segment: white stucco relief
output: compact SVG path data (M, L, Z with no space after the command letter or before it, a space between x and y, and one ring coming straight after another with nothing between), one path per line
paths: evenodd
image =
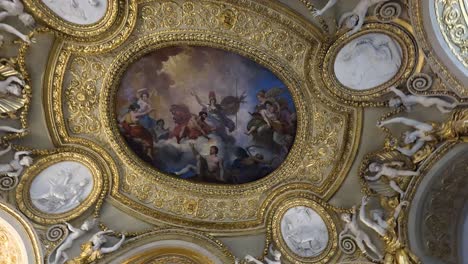
M108 4L108 0L41 0L45 5L53 11L56 15L69 22L81 25L88 25L93 24L97 22L104 17L106 13Z
M367 90L379 86L392 79L399 71L402 61L402 52L401 48L397 42L389 36L379 33L370 33L361 36L347 43L338 53L334 65L334 71L337 78L340 83L349 88L355 90Z

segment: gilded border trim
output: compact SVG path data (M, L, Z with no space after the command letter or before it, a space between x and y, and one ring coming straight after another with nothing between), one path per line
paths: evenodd
M463 98L468 98L468 91L460 80L451 73L438 57L429 41L424 25L422 8L423 2L420 0L409 0L409 14L411 19L411 23L414 29L415 33L414 34L418 44L423 51L428 63L436 74L440 76L457 95Z
M35 231L32 226L22 215L11 208L7 205L0 202L0 210L2 210L13 217L14 218L22 225L26 232L29 238L33 248L33 250L32 254L34 254L34 257L36 264L40 264L43 263L42 258L42 252L39 240L37 236Z
M82 25L67 21L59 16L40 0L23 0L25 5L32 13L34 15L51 27L59 31L72 36L81 37L87 37L99 35L108 30L117 19L118 9L123 7L126 0L107 0L107 9L103 17L98 21L92 24L86 24Z

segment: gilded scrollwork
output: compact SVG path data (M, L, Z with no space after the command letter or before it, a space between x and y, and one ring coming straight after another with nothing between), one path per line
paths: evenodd
M467 14L468 10L465 5L466 1L462 0L438 0L434 1L436 17L442 34L451 51L464 66L468 69L468 18Z
M68 118L68 123L72 133L77 134L85 133L83 134L95 133L100 130L101 124L99 121L95 107L98 103L98 93L97 88L98 82L103 76L105 72L104 64L98 61L87 60L85 57L76 57L71 62L70 76L71 80L65 92L69 114Z
M443 95L451 96L455 98L460 102L467 102L468 91L460 80L444 65L442 60L438 57L432 45L427 33L428 30L424 24L425 16L423 10L424 2L417 0L408 0L410 6L409 10L411 21L414 31L414 35L420 48L423 52L428 64L435 73L440 77L441 81L436 90L434 88L429 92L422 92L422 94Z
M142 15L131 34L132 42L115 42L110 52L87 54L71 47L67 39L58 40L54 46L54 56L45 81L50 105L47 116L54 142L68 142L91 148L109 159L112 167L120 163L121 171L113 173L113 186L111 194L126 210L136 210L142 218L155 222L176 223L220 231L226 227L254 229L262 225L263 214L261 209L270 202L261 194L276 184L303 181L310 183L313 191L322 197L331 197L341 184L350 168L353 156L357 149L361 119L360 110L338 105L322 96L314 81L302 82L300 78L307 76L309 64L304 63L312 60L320 38L317 30L304 24L290 13L285 14L273 4L264 5L254 2L236 1L225 3L214 1L189 2L183 1L141 1L137 8ZM115 122L113 99L119 80L128 65L148 52L171 45L203 45L233 51L266 66L284 81L292 92L300 121L296 142L286 163L264 180L240 186L231 187L196 184L167 176L150 168L137 159L128 149L118 134ZM335 159L346 160L343 167L326 161L324 156L318 161L313 160L315 153L334 153ZM104 69L102 81L93 81L98 79L94 74L93 65L99 65L99 69ZM300 143L310 139L317 143L307 155L305 150L311 145ZM297 171L305 156L309 157L305 164L308 170ZM336 124L325 123L325 116L332 116ZM91 80L86 84L83 73ZM87 122L92 126L78 127ZM86 122L77 123L82 117ZM77 83L75 76L81 76ZM273 8L277 12L268 12Z

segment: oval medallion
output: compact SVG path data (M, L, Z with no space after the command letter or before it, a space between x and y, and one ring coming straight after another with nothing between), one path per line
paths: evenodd
M369 33L356 38L352 40L341 48L338 53L334 62L334 70L336 77L340 83L349 88L355 90L366 90L374 88L385 83L390 80L399 72L403 59L402 50L398 42L386 34L378 33Z
M303 206L297 206L288 209L281 220L281 233L283 238L290 250L301 257L308 258L320 255L327 247L329 239L327 226L319 214L318 214L311 208Z
M81 202L85 200L90 194L93 188L93 178L92 173L86 166L81 163L73 161L63 161L54 164L46 168L37 175L32 182L30 190L30 195L32 203L38 210L48 214L61 214L72 210L79 206Z

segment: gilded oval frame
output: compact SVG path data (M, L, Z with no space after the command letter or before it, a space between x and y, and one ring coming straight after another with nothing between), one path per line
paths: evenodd
M93 158L78 150L73 150L73 152L69 151L61 152L45 156L39 159L30 167L26 169L16 190L16 202L17 200L19 210L23 213L30 219L38 223L47 225L60 223L71 220L80 216L94 205L98 200L102 198L102 193L106 190L104 176L98 164L93 159ZM93 178L93 185L92 190L88 196L76 207L63 213L53 214L47 213L40 210L33 205L30 195L30 189L33 181L42 171L51 166L66 161L71 161L79 163L89 169Z
M379 101L380 97L388 93L391 86L397 86L406 83L406 79L408 78L421 67L423 58L419 52L416 41L412 35L411 28L405 21L401 20L389 23L379 23L375 22L371 19L368 23L364 24L360 31L348 37L344 34L339 37L326 51L321 74L327 90L344 101L349 101L353 104L369 103ZM335 60L340 50L351 41L367 34L372 33L383 34L389 37L398 43L402 50L402 60L400 68L396 74L389 80L382 84L372 88L360 91L352 89L340 83L335 74L334 69Z
M209 8L198 1L189 3L190 9L184 9L183 1L162 1L176 6L175 16L166 19L178 19L176 25L165 23L152 24L156 18L140 16L135 26L131 20L121 34L129 32L131 41L116 41L108 48L95 53L94 48L101 47L98 41L85 46L94 52L85 52L68 38L57 37L52 50L44 82L45 91L46 119L55 146L73 145L86 148L100 155L99 162L112 178L112 185L108 202L125 212L130 213L147 222L158 225L165 224L208 230L217 234L229 234L233 232L252 233L264 230L267 222L266 216L270 205L277 198L266 190L291 183L298 188L302 186L324 199L329 199L338 189L351 167L360 137L362 122L362 113L361 109L342 104L332 97L323 96L317 83L306 78L308 70L322 45L322 40L316 28L309 24L304 19L273 2L236 0L228 1L211 1ZM116 61L123 60L122 52L133 46L136 52L141 49L135 43L148 46L163 45L173 46L178 44L212 46L237 53L257 62L271 71L285 83L288 88L295 87L301 92L295 100L296 111L301 106L308 109L303 111L302 128L304 137L296 136L296 145L302 152L291 159L290 170L284 170L284 174L270 182L271 175L253 183L243 185L217 186L205 184L196 184L171 177L151 177L152 167L144 178L129 167L110 144L110 137L120 137L120 133L112 135L110 129L105 128L103 120L107 118L108 127L114 126L114 120L109 120L109 96L103 95L115 73L108 69L117 68ZM94 78L91 65L95 63L101 65L107 71L86 99L89 105L80 105L77 98L67 95L71 90L82 91L86 88L78 77L84 71L88 78ZM80 120L99 120L98 131L84 130L78 133L72 131L71 127L77 124L70 114L71 104L77 109ZM325 148L335 152L333 159L344 160L344 165L338 166L319 157L319 152ZM236 18L234 27L227 27L221 15L232 9ZM138 2L138 10L151 9L161 3L154 1ZM75 59L87 61L86 67L76 69ZM333 117L337 124L328 124L324 117ZM187 17L198 19L196 24L185 24L195 20L183 20ZM268 26L260 32L257 24ZM81 85L71 87L71 82L78 81ZM288 84L283 78L289 78L294 85ZM159 17L157 12L151 14ZM201 15L209 17L197 18Z
M297 142L302 142L306 136L306 132L304 122L308 111L305 102L300 101L301 89L298 83L292 78L286 77L285 74L277 69L271 69L268 65L272 65L272 63L266 63L251 50L247 51L210 41L197 38L191 39L184 35L172 34L173 40L159 42L157 38L149 37L136 41L122 52L112 64L106 75L101 93L101 100L103 103L99 113L107 113L100 116L103 118L103 128L110 140L112 148L118 153L118 155L125 163L130 165L132 171L147 178L154 179L156 183L169 185L170 187L182 189L188 191L196 191L208 195L212 194L227 195L231 195L241 192L252 192L266 189L265 184L272 186L280 181L282 176L286 175L288 171L292 170L295 163L300 162L299 158L305 149ZM201 46L216 48L226 51L233 52L252 60L269 70L286 85L293 98L296 109L298 121L294 143L287 157L279 167L273 172L263 178L253 182L240 185L224 185L216 184L196 183L174 177L166 173L162 172L142 161L126 144L119 132L116 120L115 111L114 98L120 83L120 79L130 64L142 57L150 52L166 47L178 45Z
M213 259L200 252L193 252L193 248L189 250L180 246L168 245L163 245L164 241L179 241L191 244L195 244L205 250L224 263L234 263L235 257L223 243L216 238L204 233L184 229L170 228L165 228L152 231L139 236L135 239L121 247L117 254L106 256L104 260L108 263L120 263L129 264L136 263L141 264L156 260L155 257L162 256L180 255L199 260L210 260L210 262L199 262L205 264L214 264Z
M289 262L297 264L316 263L328 263L336 256L338 248L338 231L339 226L336 222L335 212L329 209L325 203L314 199L309 199L305 197L291 197L282 201L274 211L273 211L270 224L268 231L268 235L284 258ZM319 255L312 257L302 257L293 252L289 247L284 240L281 229L281 223L284 216L288 210L294 207L298 207L299 206L303 206L311 209L319 215L325 224L328 232L329 239L326 247Z

